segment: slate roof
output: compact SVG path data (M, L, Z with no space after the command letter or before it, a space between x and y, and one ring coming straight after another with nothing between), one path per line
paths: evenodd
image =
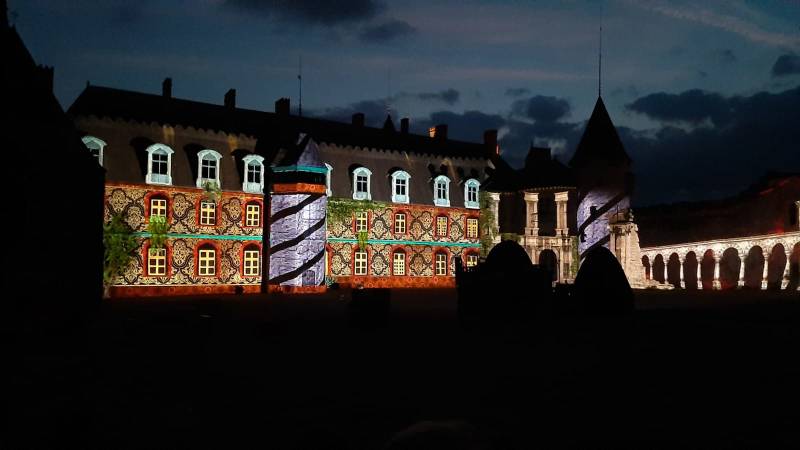
M570 166L575 168L589 166L596 162L603 162L613 164L631 164L631 159L627 154L601 97L598 98L583 135L569 164Z

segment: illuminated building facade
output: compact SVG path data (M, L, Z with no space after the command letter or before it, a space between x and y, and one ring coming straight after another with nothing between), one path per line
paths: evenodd
M119 213L134 230L139 247L133 261L113 283L111 296L173 295L203 293L257 292L267 288L288 291L316 291L330 281L352 286L379 287L453 287L455 260L461 258L466 265L477 264L480 247L480 190L498 155L496 130L486 131L483 144L448 140L446 125L436 126L430 137L410 134L408 119L402 120L398 131L389 116L382 128L366 127L363 114L355 114L350 124L290 115L289 99L277 100L274 113L237 108L234 89L225 94L223 106L172 98L172 80L165 79L160 96L88 85L68 111L89 150L106 170L105 221ZM153 221L165 221L163 248L150 249L154 236ZM339 210L335 221L329 214Z

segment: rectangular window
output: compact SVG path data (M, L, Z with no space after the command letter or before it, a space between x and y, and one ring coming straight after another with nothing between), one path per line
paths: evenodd
M438 276L442 276L447 275L447 255L442 253L437 253L435 256L435 274Z
M245 250L244 253L244 262L243 260L244 274L246 276L258 276L260 271L259 256L259 250Z
M393 275L405 275L405 253L399 252L393 253Z
M153 198L150 202L150 216L158 216L167 217L167 200L159 198Z
M166 276L166 249L162 248L158 249L149 248L148 251L148 261L147 265L148 269L148 275L153 276Z
M246 207L246 221L245 225L249 227L256 227L260 226L260 205L256 204L248 204Z
M397 213L394 217L394 232L397 234L406 234L406 215L403 213Z
M478 236L478 219L471 218L467 218L467 238L477 238Z
M202 249L198 251L198 274L201 276L215 276L215 250L211 249Z
M436 189L437 199L445 200L447 197L446 195L447 191L446 187L446 183L442 182L438 182L436 186Z
M167 175L168 159L168 155L164 153L156 152L152 152L151 159L151 173L161 175Z
M212 226L216 224L216 203L212 202L201 202L200 217L200 225Z
M468 202L474 203L478 202L478 190L476 186L468 186Z
M360 211L355 213L356 232L368 231L368 212Z
M440 216L436 218L436 232L437 236L447 236L448 224L448 218L445 216Z
M367 175L363 174L358 174L356 177L356 192L359 193L367 193L368 178Z
M362 276L367 274L367 251L357 251L354 255L354 275Z
M473 267L477 265L478 263L478 256L473 254L468 254L466 260L466 267Z
M247 182L252 183L259 184L261 181L261 167L257 164L252 163L247 165Z
M397 178L395 182L395 195L398 196L405 196L406 194L407 184L407 180L403 178Z
M202 160L201 167L201 178L208 179L212 179L210 180L216 179L217 163L215 159L210 158L206 158Z

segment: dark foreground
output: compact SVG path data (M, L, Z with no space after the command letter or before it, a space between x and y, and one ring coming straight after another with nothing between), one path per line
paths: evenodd
M800 297L795 294L638 292L636 313L626 317L564 317L463 331L456 320L454 292L446 291L409 291L393 293L391 323L375 330L356 329L348 325L343 291L319 297L136 300L107 302L77 335L71 336L48 318L18 320L5 316L2 335L12 342L11 362L3 371L10 375L1 448L234 448L381 449L394 434L420 421L434 421L471 434L471 440L496 449L562 448L744 448L800 446Z

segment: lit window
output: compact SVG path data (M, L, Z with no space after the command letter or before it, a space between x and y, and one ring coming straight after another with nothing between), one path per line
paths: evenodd
M363 232L368 231L368 213L364 211L360 211L355 213L355 223L356 227L355 232Z
M444 175L440 175L434 179L434 204L437 206L450 206L449 193L449 189L450 179Z
M146 149L148 156L148 172L146 176L146 182L150 184L161 184L172 185L171 170L171 155L175 152L169 147L162 144L153 144Z
M249 247L244 250L243 255L243 270L244 276L258 276L260 271L260 258L259 251L257 247Z
M86 136L82 138L82 141L87 148L91 153L97 160L99 165L103 166L103 153L106 143L98 138L91 136Z
M467 238L477 238L478 236L478 230L479 228L478 223L478 219L471 218L467 218Z
M197 187L202 188L207 183L215 183L217 187L220 187L219 167L222 156L217 151L206 149L198 152L198 172Z
M245 225L249 227L256 227L260 226L260 205L255 203L251 203L246 205L246 220Z
M264 158L260 156L251 154L244 157L243 162L245 166L245 178L242 189L244 192L253 193L263 193L264 181L264 168L263 164Z
M464 195L466 208L476 209L480 207L479 202L479 191L480 183L475 179L468 179L465 184L465 191Z
M397 234L406 234L406 213L398 213L394 215L394 232Z
M167 217L167 200L163 198L150 198L150 216L158 216Z
M405 253L398 251L393 254L393 275L405 275Z
M435 256L435 274L438 276L442 276L447 275L447 255L443 253L437 253Z
M198 276L214 276L216 267L216 253L212 246L206 246L199 249L198 254Z
M201 202L200 215L200 225L212 226L216 224L216 203L203 201Z
M410 176L406 171L398 170L391 174L392 182L392 202L399 203L409 203L410 199L409 192L409 184Z
M436 236L447 236L448 226L448 218L445 216L438 216L436 219Z
M157 248L159 249L150 248L148 251L148 262L147 260L148 275L153 276L166 276L166 248Z
M473 267L477 265L478 263L478 256L474 254L468 254L466 258L466 267Z
M353 171L353 199L358 200L371 200L370 185L371 171L363 167L359 167Z
M332 195L331 184L331 180L333 167L325 162L326 169L327 167L326 176L326 195L330 197Z
M367 274L367 251L356 251L354 254L354 275L362 276Z

